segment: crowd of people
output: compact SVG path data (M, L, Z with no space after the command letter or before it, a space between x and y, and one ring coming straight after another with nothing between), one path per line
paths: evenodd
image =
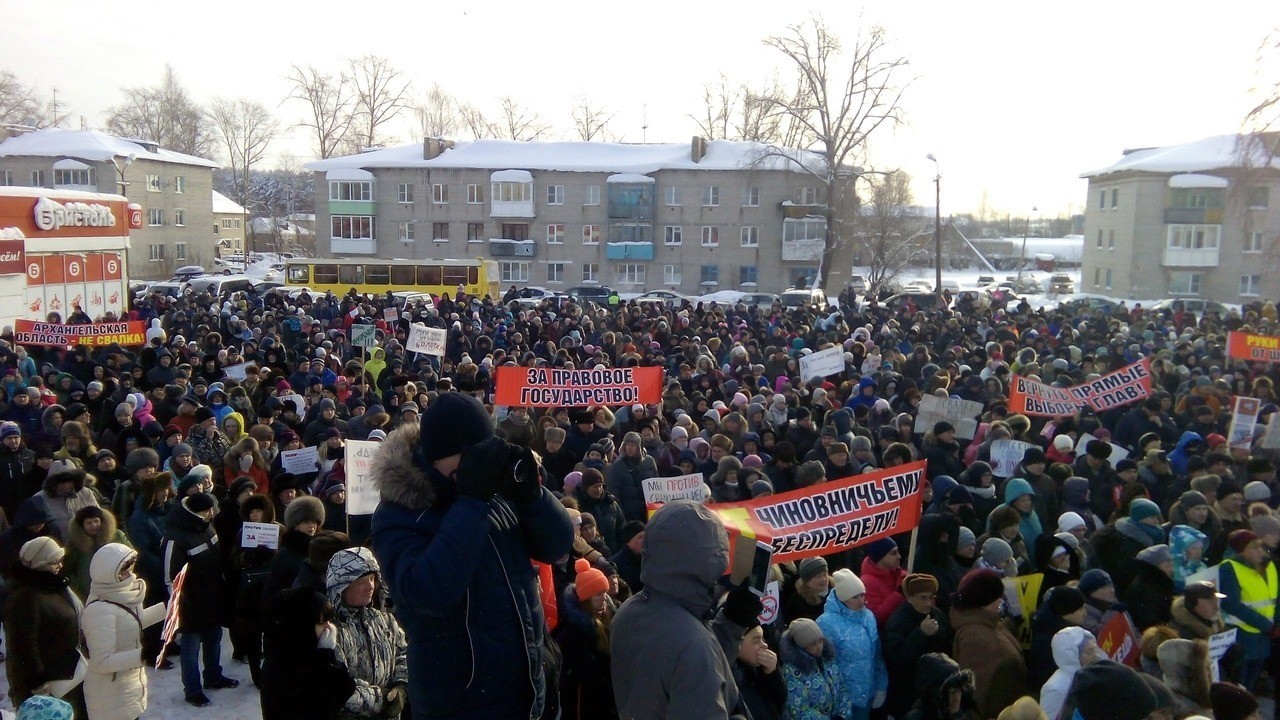
M832 308L549 300L530 308L458 292L400 308L391 296L153 294L135 301L128 318L147 324L144 347L22 347L3 335L0 388L0 559L10 700L89 718L137 719L147 708L147 674L176 668L191 706L210 706L209 693L254 683L265 718L675 718L971 720L1256 717L1258 693L1273 694L1280 663L1272 662L1280 544L1280 450L1262 447L1265 426L1280 407L1280 367L1227 358L1226 331L1276 332L1276 307L1266 302L1226 318L1121 306L1108 313L1081 306L891 309L846 291ZM727 580L729 539L713 505L793 491L918 461L925 465L920 526L843 552L772 565L779 611L763 624L758 593ZM659 402L610 407L511 407L494 404L494 369L505 365L557 368L660 366L666 374ZM1070 416L1038 417L1010 412L1010 378L1019 375L1063 388L1081 383L1150 357L1153 391L1136 402L1100 413L1083 406ZM372 516L348 514L345 442L380 442L370 473L382 499ZM710 505L679 500L650 513L642 481L698 473ZM914 428L925 395L978 401L981 415ZM1232 397L1258 398L1261 411L1252 436L1228 445ZM800 377L802 356L841 347L845 370L825 377ZM447 331L443 357L406 351L413 323ZM1028 443L1015 470L1001 473L991 446L1002 439ZM1119 627L1138 648L1127 667L1099 638ZM376 325L375 347L352 347L352 325ZM315 448L314 468L285 462L284 451ZM222 655L224 629L243 672L227 672ZM979 422L971 440L956 433L966 418ZM166 603L176 611L172 636L163 633Z

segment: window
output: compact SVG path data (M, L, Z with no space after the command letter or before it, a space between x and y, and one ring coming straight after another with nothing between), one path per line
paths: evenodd
M1220 225L1169 225L1168 230L1168 248L1189 250L1198 249L1210 249L1217 248L1219 243Z
M1169 293L1179 295L1200 295L1201 289L1202 273L1196 272L1171 272L1170 279Z
M501 281L507 283L528 282L530 262L504 261L499 263Z
M759 197L760 195L758 187L748 187L743 189L742 205L745 207L759 207Z
M1240 295L1245 296L1255 296L1260 295L1260 275L1245 275L1240 277Z
M483 204L484 200L483 186L478 184L469 184L467 200L468 204Z
M547 185L547 205L564 205L564 185Z
M1095 268L1093 280L1093 285L1096 287L1100 286L1101 268Z
M752 285L757 285L757 266L743 266L739 268L739 286Z
M679 188L675 186L668 186L664 192L664 202L669 206L679 206L681 205Z
M365 283L373 285L386 285L390 284L390 268L386 265L365 265Z
M1107 290L1112 288L1112 269L1107 269L1105 273L1105 286Z
M600 187L596 185L585 186L585 194L584 205L600 205Z
M152 208L148 210L148 226L162 226L164 223L164 210L159 208Z
M403 243L410 243L414 242L414 223L410 221L404 221L399 223L398 228L398 240Z
M664 226L664 244L670 246L678 246L682 245L682 226Z
M598 282L599 267L598 263L584 263L582 266L582 282Z
M758 228L755 226L744 226L740 228L740 243L742 247L758 247Z
M719 187L714 185L710 186L706 186L704 189L702 205L705 207L713 207L719 205Z
M1251 209L1267 209L1269 206L1269 187L1251 187L1248 191L1248 207ZM1241 294L1247 294L1242 292Z
M438 242L447 242L449 239L449 222L432 222L433 234L433 241Z
M162 262L165 258L165 246L162 244L149 244L149 260L153 262Z
M501 238L519 241L529 240L529 225L526 223L504 223L502 226Z
M483 223L478 223L472 222L467 224L467 241L470 243L476 243L484 241L485 232Z
M802 220L784 220L783 229L783 242L824 239L826 230L825 220L821 218L807 218Z
M436 204L448 204L448 186L444 184L437 184L432 184L432 201Z
M813 205L817 204L817 199L818 195L816 187L803 187L797 189L796 195L798 204L803 205Z
M180 175L174 177L174 192L177 194L181 194L185 193L185 177Z
M583 225L583 245L599 245L601 234L601 225Z
M176 209L173 211L174 221L174 225L178 227L185 227L185 209Z
M409 183L400 183L397 187L397 199L399 203L410 204L414 202L413 185Z
M229 230L233 228L233 220L230 218L225 218L221 220L221 225L222 229Z
M1263 232L1254 232L1246 238L1244 250L1247 253L1259 253L1263 251Z
M1099 250L1103 247L1103 230L1099 229L1097 232L1096 246Z
M11 170L0 171L0 186L13 186L13 176Z
M239 219L233 219L234 227L236 229L240 229L241 227L241 220Z
M329 186L329 201L362 201L367 202L372 200L372 181L330 181Z
M547 265L547 279L548 283L563 283L565 276L565 269L568 262L549 262Z
M94 186L93 170L86 168L84 169L69 169L65 170L57 169L54 170L54 186Z
M521 182L492 182L492 197L495 202L522 202L527 203L532 201L532 184Z
M335 239L374 239L374 217L367 216L333 215L331 219L331 237Z
M615 268L615 275L619 284L644 284L646 279L646 266L641 264L628 263L626 264L618 264Z
M546 242L549 244L563 244L565 235L565 224L547 224Z
M147 192L161 192L161 185L160 176L157 174L148 174L146 177L146 188Z
M719 242L718 231L718 227L714 226L703 226L701 229L701 243L703 247L718 247Z
M176 260L182 261L187 259L188 243L182 242L177 242L175 245L175 256Z
M1111 189L1111 207L1114 211L1114 209L1118 208L1118 196L1119 192L1118 189Z
M682 284L682 266L669 264L664 266L663 284L677 286Z
M1108 249L1112 251L1115 249L1115 230L1110 230L1108 234Z
M718 266L714 265L703 265L700 269L700 283L703 285L718 285Z

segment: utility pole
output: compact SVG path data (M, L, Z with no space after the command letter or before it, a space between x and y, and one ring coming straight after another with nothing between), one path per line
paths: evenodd
M942 292L942 249L940 215L940 167L936 157L931 153L926 157L935 164L935 229L934 233L935 267L935 291L941 298Z

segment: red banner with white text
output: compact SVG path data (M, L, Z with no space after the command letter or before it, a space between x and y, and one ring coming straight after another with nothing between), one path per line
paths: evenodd
M1151 394L1153 380L1150 367L1150 359L1144 358L1092 381L1066 388L1058 388L1020 376L1014 376L1011 381L1009 399L1009 412L1031 416L1056 417L1073 415L1078 407L1088 405L1096 411L1101 412L1140 401Z

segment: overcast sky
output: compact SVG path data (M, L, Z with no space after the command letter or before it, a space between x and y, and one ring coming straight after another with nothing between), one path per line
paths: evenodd
M91 127L100 127L125 86L155 84L168 62L198 101L220 95L251 97L272 108L286 125L300 120L302 107L285 98L288 67L295 62L336 69L342 57L374 53L388 57L424 90L435 82L466 101L490 109L503 94L516 97L570 137L569 108L582 95L616 113L610 129L627 141L685 142L697 130L689 115L699 110L703 85L723 72L738 81L755 82L780 67L780 58L760 40L819 11L832 29L851 39L859 22L883 24L897 53L909 58L912 83L905 97L908 125L873 138L870 165L912 172L917 203L932 205L932 151L942 164L943 213L977 210L985 191L991 208L1021 216L1035 206L1043 216L1082 210L1086 188L1079 174L1115 162L1123 148L1175 143L1238 130L1258 81L1257 50L1269 29L1280 25L1280 6L1272 2L1025 2L726 2L655 0L639 3L569 1L413 3L381 0L290 2L224 0L213 5L125 0L115 2L0 0L0 66L44 88L57 88L59 100ZM272 148L273 162L287 155L306 162L314 152L304 129L291 130ZM402 142L416 141L408 113L397 132Z

